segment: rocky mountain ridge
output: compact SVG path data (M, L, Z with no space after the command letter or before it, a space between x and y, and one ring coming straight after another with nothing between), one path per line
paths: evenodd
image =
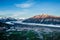
M45 14L41 14L43 15L37 15L25 20L22 22L32 23L36 23L47 24L52 24L57 25L55 24L59 25L60 23L60 17L58 16L49 15Z

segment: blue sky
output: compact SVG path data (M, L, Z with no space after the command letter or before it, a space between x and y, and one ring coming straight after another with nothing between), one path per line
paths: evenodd
M46 14L53 15L60 16L60 0L0 0L0 16L14 17L17 18L26 18L31 17L35 15Z

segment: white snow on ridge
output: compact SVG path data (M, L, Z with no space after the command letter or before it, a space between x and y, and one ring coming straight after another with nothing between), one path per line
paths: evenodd
M60 27L60 25L56 25L48 24L44 24L32 23L26 23L19 21L12 21L12 23L10 22L5 22L9 24L10 24L18 23L28 25L34 25L43 26L54 27Z
M14 25L13 24L15 23L7 22L5 23L8 24Z
M20 24L32 25L44 26L56 27L60 27L60 25L56 25L48 24L43 24L31 23L22 23Z

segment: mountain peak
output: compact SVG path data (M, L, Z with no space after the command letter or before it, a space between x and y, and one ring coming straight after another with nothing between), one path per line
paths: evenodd
M42 15L37 15L32 18L60 18L60 17L50 15L46 14L40 14Z
M48 16L48 14L40 14L43 15Z
M37 15L23 21L24 22L31 23L35 23L46 24L51 24L56 25L60 25L60 17L59 16L55 16L46 14L40 14L42 15Z
M48 17L50 15L46 14L41 14L40 16L44 17Z

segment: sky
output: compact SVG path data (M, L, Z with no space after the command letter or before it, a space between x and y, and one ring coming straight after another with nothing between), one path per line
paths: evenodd
M20 18L28 18L36 15L45 14L53 15L60 16L60 0L0 0L0 16L3 17L7 17Z

